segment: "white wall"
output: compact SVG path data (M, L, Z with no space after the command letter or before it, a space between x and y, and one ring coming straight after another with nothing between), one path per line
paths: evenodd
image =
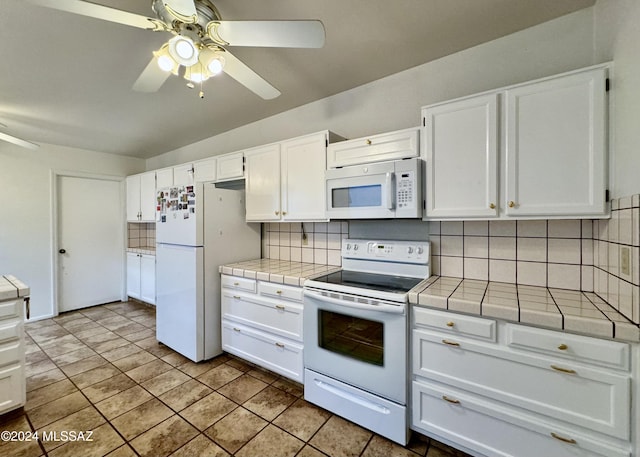
M353 138L420 125L420 106L477 92L567 71L596 63L593 50L593 7L583 10L531 28L390 76L359 87L244 126L147 160L147 169L150 170L297 136L326 129L348 138Z
M35 151L25 149L0 141L0 188L3 214L0 218L0 274L13 274L31 287L31 318L35 319L54 314L52 293L51 240L51 170L78 172L106 175L123 176L144 171L145 160L50 145L43 145Z
M594 41L596 59L603 61L610 60L614 62L614 75L612 88L613 104L611 112L611 143L612 149L611 174L611 185L612 197L622 197L640 193L640 182L637 171L640 170L640 130L638 121L640 117L640 2L636 0L598 0L594 8L595 26Z

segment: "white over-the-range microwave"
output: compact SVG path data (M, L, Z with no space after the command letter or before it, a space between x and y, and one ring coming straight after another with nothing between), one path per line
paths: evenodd
M417 158L357 165L327 170L325 174L327 200L327 216L331 219L364 219L387 218L418 218L422 216L422 185L421 180L422 172L421 159Z

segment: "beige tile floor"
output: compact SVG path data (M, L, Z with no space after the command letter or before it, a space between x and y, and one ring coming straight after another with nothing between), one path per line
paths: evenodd
M0 441L0 456L23 457L83 457L172 456L189 457L206 456L315 457L328 456L463 457L467 455L433 440L414 434L408 446L402 447L307 402L302 397L302 386L229 355L223 355L209 361L195 364L155 340L155 313L152 307L132 302L109 304L63 314L58 317L26 325L27 355L27 405L22 409L0 416L0 430L31 433L31 441ZM62 432L83 432L84 440L68 440ZM33 439L35 431L40 435L38 440Z

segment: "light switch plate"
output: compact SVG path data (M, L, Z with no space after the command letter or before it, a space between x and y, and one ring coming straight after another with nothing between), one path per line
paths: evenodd
M620 249L620 270L622 274L626 275L630 275L630 248L622 246Z

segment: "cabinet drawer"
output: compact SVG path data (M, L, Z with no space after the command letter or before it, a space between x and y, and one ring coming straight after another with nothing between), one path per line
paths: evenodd
M496 322L493 320L427 309L412 306L414 326L432 328L449 334L453 336L473 337L489 341L496 341Z
M630 457L629 449L614 447L608 443L595 440L590 437L578 434L570 428L556 428L527 416L493 404L473 395L435 384L414 381L412 385L412 428L421 432L450 440L486 455L497 456L538 457L542 456L565 457ZM574 444L560 439L575 440Z
M417 375L469 391L541 414L626 440L630 437L630 376L574 365L565 360L513 352L507 349L468 340L459 342L435 333L415 329L412 333L413 341L413 373Z
M593 364L625 370L629 370L630 358L630 349L628 344L587 337L517 325L507 324L506 329L507 345L512 348L526 350Z
M284 376L298 382L303 383L303 345L265 333L247 326L223 320L222 325L222 345L224 350Z
M255 293L256 291L256 281L252 279L243 278L235 276L221 275L221 283L223 288L227 288Z
M24 355L25 349L21 341L22 340L18 340L0 345L0 367L20 362L23 363L24 359Z
M10 321L0 322L0 344L11 340L20 340L22 333L22 322L16 320L14 321Z
M23 306L23 299L21 298L19 299L0 302L0 320L15 317L19 317L21 314L21 306Z
M294 340L302 342L303 322L302 317L302 306L293 303L257 297L253 295L235 293L227 290L222 292L222 316L260 329L268 332L272 332Z
M8 367L0 368L0 415L24 405L26 401L26 390L25 385L24 370L22 365L13 365Z
M400 131L370 136L368 137L330 144L327 149L327 168L333 168L366 163L417 157L419 156L419 129L415 128Z
M285 286L280 284L265 282L258 282L258 290L261 295L294 301L302 303L303 299L303 289L298 287Z

